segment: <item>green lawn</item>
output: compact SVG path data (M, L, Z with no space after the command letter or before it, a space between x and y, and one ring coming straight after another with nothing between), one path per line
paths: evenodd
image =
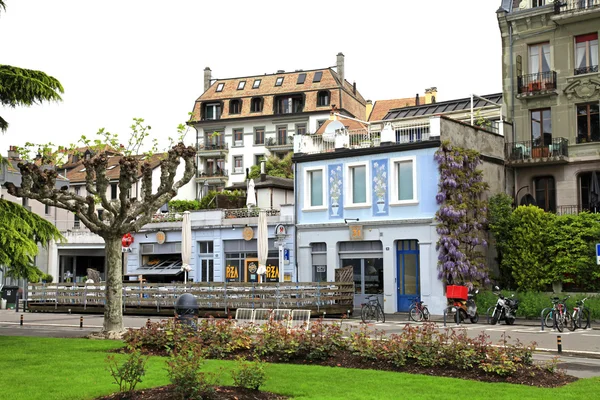
M600 378L586 379L558 389L541 389L515 385L482 383L449 378L443 378L386 372L312 366L284 365L268 366L269 378L264 389L300 399L396 399L400 398L419 399L529 399L547 399L553 396L562 400L569 399L596 398L600 390ZM106 350L122 346L118 342L80 339L65 339L14 337L0 337L0 398L13 400L20 399L89 399L116 391L117 387L105 367ZM150 361L147 375L140 387L151 387L168 383L163 358L153 357ZM218 371L231 369L234 363L222 361L208 361L207 370ZM224 372L222 384L232 384L229 372Z

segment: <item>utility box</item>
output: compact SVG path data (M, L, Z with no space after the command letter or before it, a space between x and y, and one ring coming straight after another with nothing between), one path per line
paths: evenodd
M15 307L17 302L17 298L19 287L17 286L3 286L0 292L0 296L1 298L6 300L6 307L7 309L11 309Z

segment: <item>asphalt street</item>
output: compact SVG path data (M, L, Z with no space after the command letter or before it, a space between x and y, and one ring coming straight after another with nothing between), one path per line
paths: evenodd
M484 332L495 343L500 343L504 338L513 344L517 339L526 344L536 342L538 351L535 356L536 360L545 361L559 355L561 362L559 366L572 375L580 377L600 376L600 330L593 329L559 332L546 328L542 331L539 324L534 321L518 321L512 326L501 324L492 326L484 323L474 324L468 323L458 326L453 322L448 322L444 328L442 321L437 321L439 329L465 329L469 336L475 337ZM28 336L69 338L76 337L84 337L102 328L103 316L92 314L17 313L13 310L0 310L0 336ZM372 329L384 330L387 334L400 333L407 323L417 324L406 320L406 315L391 315L385 323L372 323ZM124 316L124 327L129 328L138 328L144 325L148 319L155 322L165 319L160 317ZM350 319L342 322L343 326L353 330L360 328L360 320ZM557 354L557 338L560 334L562 341L562 354ZM328 319L328 322L340 323L339 319ZM83 316L83 329L79 326ZM21 316L23 316L23 323L21 326Z

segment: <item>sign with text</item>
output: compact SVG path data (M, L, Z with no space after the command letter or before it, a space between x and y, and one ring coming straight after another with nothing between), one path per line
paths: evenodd
M266 282L279 282L279 268L276 266L271 265L267 265L266 268Z
M226 267L226 279L228 282L232 282L240 280L239 279L239 274L238 267L229 265L227 266Z
M361 225L351 225L349 226L350 236L350 240L363 240L364 238L363 226Z
M252 259L249 258L245 260L246 271L245 280L247 282L259 282L259 275L257 274L258 266L258 259L256 259L252 258Z

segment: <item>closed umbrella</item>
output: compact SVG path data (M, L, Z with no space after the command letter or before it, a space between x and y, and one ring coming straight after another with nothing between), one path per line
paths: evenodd
M263 275L266 271L266 265L268 254L268 236L266 212L265 210L260 210L258 220L258 234L257 238L258 256L258 260L259 266L257 272L258 275Z
M183 215L182 230L181 250L182 264L181 270L184 271L184 283L188 284L187 283L187 274L191 269L191 264L192 241L191 222L190 215L189 211L185 211Z
M257 205L255 188L255 184L253 179L248 180L247 189L247 199L246 204L249 209L252 207Z

